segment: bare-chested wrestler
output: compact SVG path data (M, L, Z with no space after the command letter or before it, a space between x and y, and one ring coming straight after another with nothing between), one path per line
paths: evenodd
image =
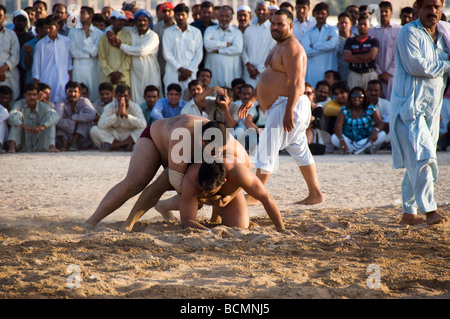
M161 183L158 187L160 188L159 193L163 194L166 190L173 189L181 192L181 182L188 165L194 162L195 148L202 144L202 129L200 124L200 132L195 131L201 122L203 126L211 121L202 117L185 114L166 119L162 119L154 122L145 129L136 144L131 157L127 174L124 180L113 187L105 196L92 216L85 222L83 226L88 229L92 229L103 219L112 213L120 207L128 200L142 191L151 181L161 166L168 168L168 184ZM183 149L177 150L184 136L172 136L174 132L185 133L188 135L191 148L191 153L188 160L177 162L171 155L172 151L182 151ZM243 158L238 156L236 149L242 146L234 139L229 139L226 148L227 154L234 154L245 162L249 162L249 158ZM155 205L160 197L154 196ZM171 219L171 216L162 216L166 219ZM200 146L202 151L204 146ZM238 154L242 154L241 150ZM182 157L182 153L178 154Z
M189 166L182 181L182 190L180 194L165 200L158 210L164 215L174 210L180 210L180 219L182 226L207 230L209 229L196 221L199 203L213 206L213 210L221 219L222 224L229 227L248 228L249 224L249 212L243 191L260 201L263 205L269 217L278 231L284 231L285 229L281 214L275 202L265 187L248 165L241 163L233 156L224 156L220 163L214 161L210 163L196 163ZM127 231L131 231L137 219L129 218L124 228ZM167 173L165 170L153 184L163 184L162 178L167 180Z
M311 112L310 102L304 93L305 87L304 81L307 64L307 59L304 49L293 34L293 16L288 10L279 10L272 16L271 33L277 43L269 54L266 63L266 69L261 75L251 98L243 103L239 111L240 118L245 118L254 101L258 100L260 107L265 113L267 121L258 145L258 154L256 166L257 170L256 174L264 185L277 165L279 150L286 149L295 160L307 184L309 195L295 204L311 205L321 203L323 199L317 177L315 162L309 149L305 132L310 122ZM247 200L248 204L253 204L257 202L249 196Z

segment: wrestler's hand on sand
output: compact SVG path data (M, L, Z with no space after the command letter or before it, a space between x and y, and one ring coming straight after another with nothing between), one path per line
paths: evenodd
M240 118L244 119L247 117L249 109L252 107L253 103L254 102L249 99L243 101L241 106L239 109L238 113Z

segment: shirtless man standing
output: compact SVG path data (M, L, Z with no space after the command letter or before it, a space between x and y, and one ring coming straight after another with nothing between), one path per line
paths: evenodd
M188 165L194 162L195 151L194 149L200 145L202 152L204 147L202 144L202 130L196 132L196 126L199 122L203 125L210 123L209 119L185 114L170 118L158 120L154 122L145 129L136 144L131 157L127 175L123 180L112 188L105 196L92 216L85 222L83 226L88 229L92 229L103 219L123 205L126 201L140 192L147 186L154 177L161 166L168 167L168 178L167 183L162 183L158 184L158 193L163 194L166 190L174 189L181 193L181 182ZM185 150L179 148L182 137L173 134L177 129L181 133L185 133L191 140L185 141L191 148L191 155L188 160L180 161L176 161L172 153L174 151ZM226 148L227 154L233 154L245 163L249 162L248 157L242 157L243 152L237 150L241 145L234 139L229 139L225 147L222 143L220 148ZM154 205L160 198L153 195L155 201ZM141 207L134 207L133 210L139 211ZM166 219L171 219L171 216L162 216ZM143 201L138 200L135 206ZM179 152L175 155L183 156ZM199 137L198 141L194 138Z
M260 137L256 167L256 174L264 185L273 171L278 160L278 151L285 148L296 161L308 187L309 195L303 200L296 202L296 204L311 205L323 202L323 196L320 190L317 176L315 162L309 149L305 132L310 122L311 112L310 100L304 94L307 58L304 49L293 34L293 16L288 10L279 10L272 16L271 33L277 43L270 53L266 61L266 70L262 73L251 98L243 103L239 111L240 118L245 118L252 104L257 100L267 119L266 126ZM256 200L248 196L247 200L248 204L255 204Z

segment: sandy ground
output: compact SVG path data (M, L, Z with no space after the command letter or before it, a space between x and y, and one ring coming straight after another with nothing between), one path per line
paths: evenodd
M92 214L105 193L125 176L131 153L104 153L88 151L70 153L5 154L0 156L0 298L219 298L278 299L313 298L317 299L362 298L450 298L450 276L449 225L402 227L398 224L401 217L400 185L404 170L391 170L391 155L386 152L373 155L345 156L334 154L315 157L322 190L326 198L325 202L316 206L302 207L292 204L306 196L306 186L293 160L287 155L281 155L280 170L270 178L267 186L282 212L285 223L291 234L277 233L260 204L251 208L251 226L247 231L219 226L216 234L182 228L176 223L165 223L154 209L143 216L130 234L120 233L120 226L127 216L136 198L132 199L90 232L79 226ZM440 176L435 188L440 212L450 216L450 153L438 153ZM198 217L203 220L210 216L210 208L203 208Z

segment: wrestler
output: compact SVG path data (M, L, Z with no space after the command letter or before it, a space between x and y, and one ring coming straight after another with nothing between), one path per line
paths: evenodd
M181 190L181 181L188 165L194 162L195 148L200 146L202 151L206 146L200 135L198 141L193 139L196 137L195 127L201 122L203 131L206 126L225 130L223 124L200 117L186 114L156 121L144 130L133 151L126 177L109 191L102 200L94 213L83 225L86 229L92 229L103 219L123 205L127 200L141 192L152 180L161 166L168 167L168 183L162 183L157 186L161 189L157 192L161 194L170 189ZM225 145L220 141L216 141L218 152L223 151L229 154L234 154L244 163L249 163L248 156L241 151L237 152L241 145L233 138L229 138ZM176 132L187 133L190 141L183 141L192 147L189 158L177 162L171 152L183 150L179 149L181 138L171 136L177 136ZM139 205L143 202L138 200L133 210L141 211ZM159 199L156 195L152 197L155 205ZM173 216L162 216L167 220ZM184 154L176 154L182 157Z
M307 58L303 48L293 34L293 16L288 10L277 10L272 18L271 31L272 36L277 42L269 54L266 61L266 70L261 74L257 86L249 100L243 102L239 112L240 118L245 118L252 104L257 100L267 119L266 126L260 137L256 167L256 174L264 185L273 171L278 160L279 150L286 149L295 160L298 165L307 185L309 193L305 199L296 202L296 204L311 205L321 203L323 198L318 182L315 163L307 144L306 129L310 122L311 108L309 99L303 94L305 89L305 78ZM248 195L247 200L248 205L258 202Z

